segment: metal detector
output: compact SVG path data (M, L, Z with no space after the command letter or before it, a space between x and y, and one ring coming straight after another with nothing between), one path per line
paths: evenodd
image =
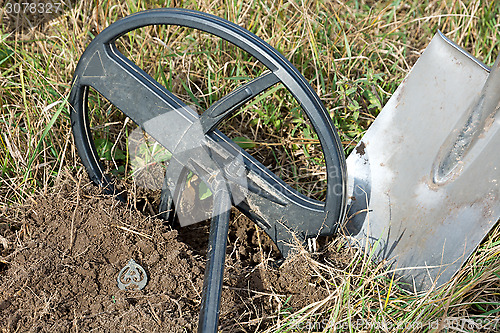
M288 255L293 245L311 238L335 233L345 212L347 182L344 152L331 118L319 98L304 78L287 59L260 38L233 23L215 16L191 10L166 8L150 10L134 14L115 22L95 37L83 54L76 68L70 98L72 127L78 152L92 181L114 194L114 186L101 165L90 130L88 111L88 91L92 87L173 154L167 169L160 210L168 212L166 218L172 220L173 208L185 170L190 170L208 185L213 195L214 208L212 212L206 269L199 323L199 332L217 332L230 211L232 204L259 225L270 237L284 256ZM151 25L173 25L194 28L224 39L245 51L266 66L268 71L259 77L241 86L212 105L200 116L177 97L118 51L114 41L132 30ZM323 202L305 196L288 185L217 129L220 122L229 117L245 103L280 81L299 103L317 134L324 154L327 175L326 196Z

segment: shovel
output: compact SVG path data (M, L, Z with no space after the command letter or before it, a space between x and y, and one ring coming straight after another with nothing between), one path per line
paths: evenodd
M449 281L494 226L500 217L500 156L498 149L500 142L500 116L498 112L500 97L500 56L490 69L438 32L420 58L347 159L349 204L347 223L342 228L344 234L354 243L362 247L369 246L378 261L386 261L394 270L408 290L425 291Z

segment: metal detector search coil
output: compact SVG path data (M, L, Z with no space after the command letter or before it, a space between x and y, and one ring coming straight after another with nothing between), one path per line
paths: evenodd
M187 169L194 173L209 186L214 202L209 240L209 246L199 325L199 332L217 332L217 326L229 220L229 209L234 205L259 225L270 237L285 257L297 239L305 243L308 238L334 234L345 213L347 184L345 159L341 143L331 119L323 104L303 76L278 52L268 44L250 32L228 21L215 16L190 10L167 8L144 11L128 16L112 24L98 35L86 49L77 66L70 95L72 128L78 152L92 181L114 194L113 182L105 174L98 158L89 125L87 98L91 86L173 154L166 175L160 207L161 211L172 211L179 196L179 185ZM150 25L175 25L197 29L221 38L244 50L268 68L267 72L243 85L215 103L200 116L169 91L118 51L114 41L128 32ZM327 181L325 202L317 201L298 192L280 179L216 128L219 123L230 116L245 103L278 83L282 83L300 104L317 134L325 157ZM174 213L168 213L165 218L172 221Z

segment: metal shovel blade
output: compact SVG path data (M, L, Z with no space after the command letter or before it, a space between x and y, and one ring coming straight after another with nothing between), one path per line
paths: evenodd
M449 281L496 223L500 216L500 153L500 116L497 110L500 99L500 87L498 59L490 73L490 69L442 35L438 33L348 158L347 163L349 182L350 205L343 231L350 239L363 248L368 241L378 261L386 260L409 290L424 291Z

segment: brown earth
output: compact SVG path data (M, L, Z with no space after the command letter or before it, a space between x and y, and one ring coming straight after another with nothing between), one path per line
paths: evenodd
M111 197L100 194L94 186L87 184L76 191L76 186L61 185L57 193L35 196L30 203L20 207L11 207L0 216L0 327L3 332L35 332L84 331L191 332L196 331L203 279L208 230L207 222L176 230L164 225L162 220L146 216ZM328 296L324 282L314 275L309 255L302 254L288 259L278 269L276 263L280 258L278 251L264 233L258 230L252 222L238 212L233 211L225 269L220 328L223 332L256 332L271 326L286 312L294 311ZM144 267L150 279L142 291L119 290L116 280L119 271L131 258ZM343 266L343 261L338 258L329 258Z

